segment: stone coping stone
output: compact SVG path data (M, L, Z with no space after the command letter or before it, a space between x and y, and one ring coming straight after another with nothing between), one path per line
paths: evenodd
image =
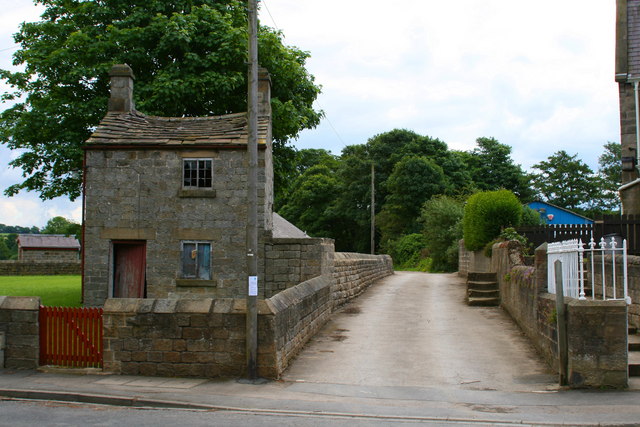
M307 298L326 288L330 288L333 282L332 278L328 275L321 275L301 283L293 287L287 289L279 293L268 299L274 311L274 314L291 306L298 304Z
M246 313L246 299L239 298L235 299L231 298L222 298L218 299L208 298L197 299L193 298L177 299L146 299L124 298L111 298L106 300L104 307L104 314L134 313L141 314L150 313L161 314L182 313L207 314L211 313L220 314L242 314ZM268 315L275 312L273 304L265 300L258 300L257 303L258 314Z
M40 304L40 297L32 297L10 296L2 296L0 302L0 309L27 310L39 310Z
M270 239L270 243L275 244L295 244L310 245L327 243L327 244L335 242L333 239L325 238L315 238L311 237L301 238L289 238L273 237Z
M570 298L564 297L568 300L567 305L571 307L574 307L582 312L589 312L591 309L595 312L601 312L603 308L609 308L619 310L624 310L626 307L626 302L623 300L609 300L605 301L601 300L595 300L589 299L585 300L581 300L573 298L569 299Z
M379 255L363 254L359 253L341 252L335 252L334 257L335 260L378 260L388 258L389 260L392 258L388 255L384 254Z

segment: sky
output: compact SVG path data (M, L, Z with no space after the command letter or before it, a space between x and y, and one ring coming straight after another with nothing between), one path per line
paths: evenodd
M576 155L595 170L605 142L620 140L617 88L614 78L615 22L615 2L611 0L538 0L534 2L507 0L461 0L455 1L410 0L262 0L260 23L283 31L285 44L298 47L311 54L306 67L323 89L315 105L327 115L318 128L303 131L294 144L297 148L324 148L338 155L346 145L362 144L375 135L397 128L407 129L442 140L452 149L472 150L478 137L492 137L512 147L513 160L527 169L561 149ZM35 193L22 193L11 198L0 196L0 224L44 227L49 218L60 215L81 222L81 204L60 198L43 203ZM22 21L37 21L42 10L28 0L0 0L0 67L13 69L11 56L17 49L12 37ZM0 190L21 181L21 171L10 168L7 164L16 154L0 147ZM0 82L0 92L7 89Z

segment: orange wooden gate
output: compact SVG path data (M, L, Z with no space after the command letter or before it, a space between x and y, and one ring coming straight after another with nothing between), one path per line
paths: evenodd
M102 367L103 360L102 343L103 333L102 308L85 308L47 307L41 306L39 311L40 331L40 365L53 365L69 367Z

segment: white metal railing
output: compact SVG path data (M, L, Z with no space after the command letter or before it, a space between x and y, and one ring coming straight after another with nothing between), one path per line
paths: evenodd
M591 288L591 298L595 300L598 291L602 300L625 300L629 305L632 301L628 295L627 254L627 240L622 240L622 246L618 247L618 243L613 236L608 242L603 237L598 244L592 237L585 249L585 243L577 239L551 243L548 246L548 293L555 293L555 281L554 264L556 260L560 260L562 264L563 291L565 296L583 300L587 298L585 291L585 276L588 268ZM622 256L622 283L619 283L619 276L616 271L616 261ZM611 268L607 275L605 255L611 255ZM596 283L596 267L601 274L601 283ZM600 255L599 265L596 265L596 255ZM608 290L612 291L607 298Z

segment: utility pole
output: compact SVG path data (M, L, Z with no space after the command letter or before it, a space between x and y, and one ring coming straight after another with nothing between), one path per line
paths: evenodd
M258 152L257 147L258 131L257 127L258 103L258 57L257 34L257 0L248 0L248 96L247 100L248 110L248 130L247 153L248 160L247 193L248 204L246 235L247 265L248 281L246 303L246 352L247 376L249 380L255 380L257 376L257 306L258 284L258 234L257 211L257 180Z
M370 251L371 255L375 254L375 169L373 161L371 164L371 229L370 233L371 233L370 240L371 244Z

